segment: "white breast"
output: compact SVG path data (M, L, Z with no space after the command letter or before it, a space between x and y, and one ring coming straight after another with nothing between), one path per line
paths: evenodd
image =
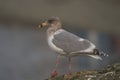
M60 48L55 45L52 41L54 39L54 35L56 35L62 32L62 30L60 30L56 31L53 35L48 36L48 44L53 51L54 49L54 51L62 54L66 54L65 53L63 50L63 49Z

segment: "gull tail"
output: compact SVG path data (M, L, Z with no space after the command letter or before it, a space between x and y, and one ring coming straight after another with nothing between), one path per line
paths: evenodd
M94 55L87 55L95 59L103 60L102 59L101 55L102 56L108 57L109 55L103 52L98 50L99 49L94 49L93 54Z
M109 55L101 51L100 53L99 51L99 55L102 56L108 57Z
M97 55L87 55L93 58L98 60L102 60L101 56Z

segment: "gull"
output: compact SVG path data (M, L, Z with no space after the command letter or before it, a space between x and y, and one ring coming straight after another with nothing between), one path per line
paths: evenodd
M71 73L71 58L75 56L84 55L86 55L92 57L92 58L102 60L101 56L109 56L103 52L99 51L94 44L90 41L86 39L80 37L63 29L62 28L61 22L59 18L60 17L52 17L48 19L43 22L39 25L39 28L46 27L48 27L47 32L47 41L50 48L57 53L58 53L58 56L56 61L55 68L52 73L51 76L54 77L58 74L57 71L58 64L59 62L59 58L60 56L64 56L68 58L68 74Z

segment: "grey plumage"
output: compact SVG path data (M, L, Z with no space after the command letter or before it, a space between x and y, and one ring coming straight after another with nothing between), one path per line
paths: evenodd
M52 50L59 54L59 55L66 56L68 59L68 73L71 73L71 57L81 55L86 55L92 57L92 58L102 60L101 55L106 56L106 54L102 52L101 52L97 49L96 48L94 44L88 40L84 39L73 34L61 28L61 23L59 18L57 17L53 17L40 24L40 27L50 27L47 30L47 38L48 44ZM55 68L52 73L51 76L52 77L58 76L57 75L57 68L59 60L59 59L58 57L55 65Z
M89 55L94 58L98 59L102 59L100 57L100 55L106 55L102 53L97 50L94 44L88 40L86 39L84 39L73 34L61 28L61 23L59 18L57 17L53 17L49 19L43 23L42 22L42 26L46 26L50 28L47 29L47 36L48 40L47 38L48 43L52 50L53 50L61 55L70 56L78 55L83 54Z
M55 46L60 48L64 50L63 51L69 54L69 53L79 51L84 50L90 47L91 45L89 41L84 39L84 40L83 41L79 41L79 39L83 39L84 38L81 38L71 33L64 30L60 33L55 35L54 34L54 38L53 41L52 41Z

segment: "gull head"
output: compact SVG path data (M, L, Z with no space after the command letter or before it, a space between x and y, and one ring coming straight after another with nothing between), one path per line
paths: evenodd
M61 23L59 17L52 17L48 19L39 24L39 28L48 27L53 27L51 26L56 27L62 26L61 25Z

